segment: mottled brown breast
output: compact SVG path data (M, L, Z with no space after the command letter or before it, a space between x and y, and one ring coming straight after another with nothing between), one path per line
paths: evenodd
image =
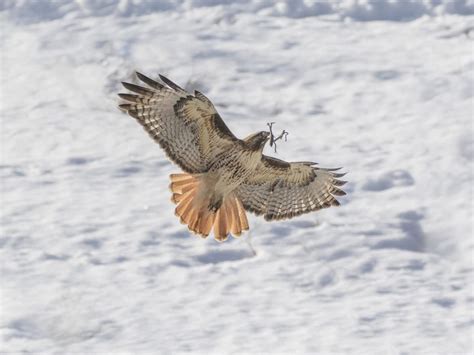
M262 155L261 151L256 151L244 148L241 145L237 144L226 153L221 154L213 165L209 172L214 173L218 175L218 181L215 188L226 194L231 192L250 176L254 173L261 159Z

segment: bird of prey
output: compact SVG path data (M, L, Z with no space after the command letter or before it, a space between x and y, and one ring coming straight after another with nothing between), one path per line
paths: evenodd
M138 121L148 133L163 149L169 158L181 168L183 172L170 175L172 195L171 199L177 206L174 212L191 231L206 238L213 228L215 240L224 241L230 235L236 237L249 228L246 211L261 215L268 221L286 219L339 204L335 197L346 194L339 188L346 182L338 179L345 174L336 173L334 169L319 168L312 162L288 162L261 154L265 145L271 138L270 132L263 131L252 134L244 139L237 138L226 125L210 100L200 91L188 92L162 75L159 82L137 72L137 77L146 87L124 82L123 86L134 94L120 92L119 97L126 102L118 106Z

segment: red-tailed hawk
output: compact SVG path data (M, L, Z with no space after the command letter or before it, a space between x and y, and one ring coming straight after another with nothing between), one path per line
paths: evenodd
M245 210L263 216L268 221L285 219L339 204L335 197L346 194L339 188L346 182L337 179L345 174L334 173L334 169L318 168L311 162L288 162L263 155L262 151L271 134L263 131L253 134L242 140L234 136L222 119L209 99L197 90L191 94L160 74L161 83L136 72L137 77L149 87L145 87L123 82L124 87L136 94L118 94L127 103L119 104L120 108L136 119L156 142L164 149L169 158L185 172L170 175L171 181L172 201L177 205L175 213L190 230L204 237L208 236L213 227L215 240L225 241L230 233L236 237L249 228Z

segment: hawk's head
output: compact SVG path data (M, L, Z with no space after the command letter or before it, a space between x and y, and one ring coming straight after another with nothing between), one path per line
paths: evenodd
M262 151L266 143L269 139L270 137L270 133L268 132L262 131L253 134L249 136L244 139L244 142L248 149L258 151L258 150Z

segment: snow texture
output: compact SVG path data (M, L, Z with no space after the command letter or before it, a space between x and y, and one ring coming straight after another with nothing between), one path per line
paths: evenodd
M1 41L1 228L0 235L1 289L0 346L2 353L43 354L276 353L299 354L473 354L473 311L473 181L474 177L473 80L474 1L470 0L344 0L334 1L98 0L54 1L0 0ZM161 73L190 89L195 87L211 98L233 132L240 137L265 128L268 121L290 132L288 143L280 143L277 155L267 146L267 153L287 160L314 160L327 167L344 166L349 182L341 206L286 221L269 223L251 216L251 233L223 244L191 236L174 215L168 187L168 174L178 171L135 121L117 110L120 81L133 80L134 69L154 77Z

